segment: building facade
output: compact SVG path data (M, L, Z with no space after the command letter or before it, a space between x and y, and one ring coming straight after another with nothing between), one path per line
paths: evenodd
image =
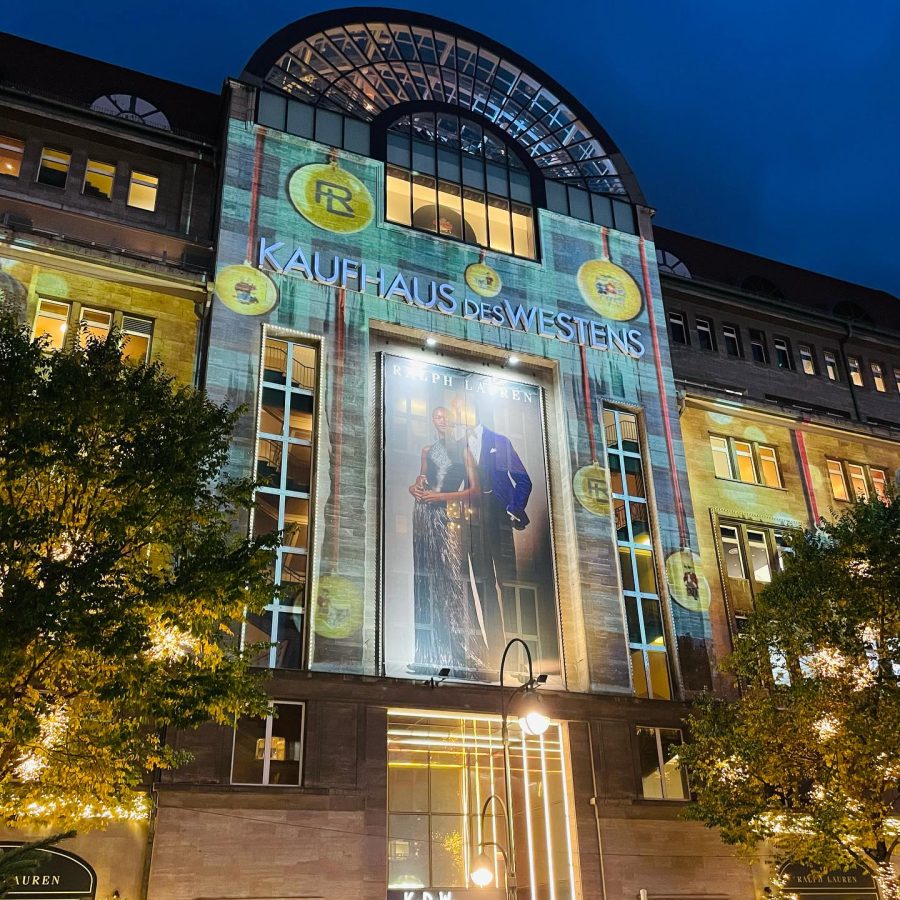
M717 671L758 591L778 565L783 530L812 522L860 491L883 492L900 464L894 421L900 422L900 355L885 324L893 299L655 228L635 175L592 113L536 66L488 38L443 20L400 11L350 9L302 19L272 36L217 98L10 39L11 50L84 67L86 92L65 102L8 84L0 143L3 289L57 346L120 322L126 337L221 402L248 409L236 429L229 470L259 480L255 509L240 529L283 533L272 572L280 588L264 614L248 616L243 636L270 677L271 716L169 736L193 761L153 782L153 821L81 839L76 851L96 870L95 896L170 898L361 898L405 900L684 898L762 898L770 873L739 862L711 831L679 818L690 789L677 764L688 701L704 690L731 691ZM540 734L518 717L537 692L550 725ZM205 125L201 136L181 133L178 118ZM491 883L479 887L476 873L486 857Z

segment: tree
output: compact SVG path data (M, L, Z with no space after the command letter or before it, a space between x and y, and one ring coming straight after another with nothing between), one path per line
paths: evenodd
M724 840L752 856L763 843L773 851L776 863L804 863L819 872L858 866L872 874L887 899L900 897L892 861L900 837L900 502L875 498L855 501L841 516L808 533L795 533L784 569L759 596L754 611L723 668L735 676L743 689L739 700L732 702L707 698L698 703L689 720L692 741L682 754L697 796L687 814L719 829Z
M118 334L83 348L51 353L6 314L0 317L0 622L0 823L22 827L85 828L116 818L145 816L147 771L177 765L182 759L163 740L166 727L194 727L209 720L229 725L239 713L263 713L265 694L249 667L249 651L239 651L233 623L242 619L245 607L260 610L271 596L269 569L274 539L247 540L234 531L235 516L251 502L252 485L223 476L235 414L191 388L179 385L158 364L134 365L122 359Z

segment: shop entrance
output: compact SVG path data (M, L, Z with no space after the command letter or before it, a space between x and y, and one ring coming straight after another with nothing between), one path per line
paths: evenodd
M823 875L813 875L808 867L797 864L790 864L781 869L786 889L795 894L799 900L877 900L878 896L873 878L861 869L828 872Z

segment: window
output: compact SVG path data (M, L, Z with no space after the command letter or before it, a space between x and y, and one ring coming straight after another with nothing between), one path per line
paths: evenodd
M894 375L895 385L897 388L899 394L900 392L900 369L894 368L893 373Z
M836 354L832 351L826 350L822 352L825 360L825 366L827 377L832 381L839 381L839 372Z
M808 375L818 375L813 349L809 345L799 344L798 349L801 363L801 367L804 373Z
M881 365L875 362L871 362L870 367L873 381L876 391L881 392L885 392L886 388Z
M154 211L156 207L159 179L155 176L132 171L130 179L127 204L132 207L150 211Z
M248 615L244 636L246 643L268 645L256 660L258 666L280 668L299 668L302 663L302 637L305 612L310 530L310 500L312 492L314 419L317 378L317 354L314 346L268 337L264 348L262 398L256 460L256 478L261 485L255 497L254 535L283 530L282 544L277 551L274 577L281 591L263 613Z
M684 345L688 344L687 332L684 315L679 312L670 312L668 317L670 334L672 342Z
M641 450L639 422L634 413L613 409L604 409L603 414L617 538L617 544L627 623L635 692L637 696L671 700L671 689L663 614L657 579L657 570Z
M82 307L80 317L80 325L78 337L78 344L83 347L90 341L104 342L112 328L112 312Z
M248 717L239 719L236 725L234 739L231 782L236 784L283 785L299 785L301 781L301 769L304 717L304 704L291 702L274 702L270 704L271 713L264 718Z
M524 258L536 258L530 175L515 153L500 139L474 121L448 112L421 112L401 117L389 127L386 137L386 220Z
M712 351L716 349L713 334L712 325L709 320L701 318L696 318L695 321L698 337L698 343L701 349Z
M40 298L35 318L33 333L34 338L47 337L46 347L59 351L64 346L70 310L69 304Z
M679 749L683 742L681 730L673 729L638 726L636 730L643 799L690 800L686 773L679 761Z
M478 894L468 876L481 849L496 866L492 887L504 884L503 860L491 843L508 846L505 816L500 802L487 803L482 830L481 812L491 794L505 800L500 718L481 716L471 718L436 712L389 710L387 736L387 877L389 893L407 891L419 896L458 896L474 897ZM517 874L520 897L574 897L571 781L563 745L563 727L555 721L541 737L525 736L514 718L509 723L509 746L512 774L513 838L522 863ZM500 896L492 890L484 892L490 896Z
M734 479L747 483L764 485L770 487L782 487L776 451L773 447L736 439L710 435L710 443L712 451L715 475L719 478Z
M774 337L774 343L776 360L776 364L779 368L793 370L794 364L789 341L785 338Z
M739 331L737 327L733 325L723 325L723 334L724 344L727 355L738 358L743 358L743 351Z
M122 324L122 352L124 357L132 362L143 363L148 360L152 338L153 324L151 320L125 315Z
M754 361L768 364L769 358L767 344L765 334L761 331L754 329L750 329L751 356Z
M115 166L89 159L88 158L82 194L100 199L111 200L115 174Z
M856 497L866 499L873 494L882 499L886 498L888 481L886 471L880 468L833 459L825 459L833 496L837 500L848 501Z
M0 135L0 175L16 178L20 174L25 145L24 141L11 137Z
M65 151L45 147L42 151L36 182L58 188L65 188L71 161L71 154Z
M847 356L847 364L852 384L858 387L863 387L863 381L861 365L859 357Z

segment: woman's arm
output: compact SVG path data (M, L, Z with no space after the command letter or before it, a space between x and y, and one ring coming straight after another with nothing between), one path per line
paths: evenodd
M413 484L408 487L409 493L417 499L422 499L422 493L427 482L427 455L431 448L429 445L422 449L421 460L420 473Z
M464 451L464 458L468 487L461 491L445 492L422 491L418 498L425 502L468 502L480 495L480 485L477 472L477 467L470 451L465 446Z

